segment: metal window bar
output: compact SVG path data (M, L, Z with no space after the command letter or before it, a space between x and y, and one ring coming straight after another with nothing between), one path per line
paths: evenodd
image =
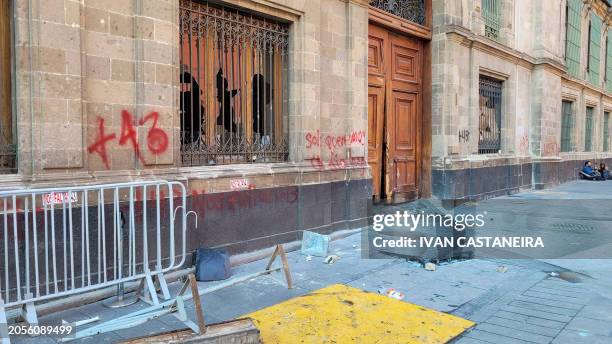
M592 144L593 122L593 108L591 107L587 107L586 109L585 124L585 151L588 152L592 151Z
M485 26L485 36L495 40L499 39L501 24L501 0L482 0L481 6L482 8L482 16L484 20Z
M572 135L573 121L572 106L572 102L566 101L562 101L562 122L561 145L561 152L570 152L572 149Z
M605 111L607 112L604 112L604 116L603 139L603 151L609 151L609 124L609 112Z
M279 85L285 85L288 45L288 25L215 4L180 0L180 41L181 83L180 98L181 120L181 156L183 166L287 161L288 153L287 139L282 120L285 113L284 90Z
M478 154L499 153L501 146L501 111L502 89L502 82L492 78L484 76L480 76L479 83L479 104L480 108L479 129Z
M396 16L421 25L425 25L425 5L424 0L374 0L370 2L371 6L382 10Z

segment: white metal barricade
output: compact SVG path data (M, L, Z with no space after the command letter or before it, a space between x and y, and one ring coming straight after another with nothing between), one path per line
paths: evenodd
M117 285L127 282L141 280L153 302L159 303L154 281L158 282L164 298L170 298L163 274L182 266L186 258L186 235L187 215L186 190L181 182L155 181L142 181L125 183L59 188L12 190L0 192L0 293L0 319L6 316L5 309L20 307L23 318L30 323L38 323L34 304L65 296Z

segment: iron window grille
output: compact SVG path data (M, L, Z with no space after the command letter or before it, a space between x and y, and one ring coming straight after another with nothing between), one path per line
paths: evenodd
M478 154L498 153L501 148L501 111L502 89L502 81L497 80L486 76L481 75L479 79L479 106L480 110L479 129Z
M371 6L379 9L396 16L421 25L425 25L425 5L424 0L373 0L370 4Z
M501 22L502 19L501 14L501 0L482 0L481 6L482 10L482 16L484 20L485 28L485 36L494 40L498 40L500 36Z
M609 116L609 112L605 111L607 112L604 112L604 116L603 139L603 151L609 151Z
M0 6L0 174L5 174L16 173L17 149L14 133L15 123L12 109L11 94L12 87L11 78L11 60L12 56L11 41L11 30L9 2L4 1Z
M180 0L180 94L181 128L180 132L181 158L183 166L286 161L288 156L285 116L286 65L288 48L288 25L234 9L204 2L198 3L186 0Z
M568 152L572 151L572 129L574 125L573 123L572 102L568 101L562 101L562 121L561 144L561 152Z
M591 107L587 107L586 109L585 124L585 151L588 152L592 151L592 144L593 122L593 108Z

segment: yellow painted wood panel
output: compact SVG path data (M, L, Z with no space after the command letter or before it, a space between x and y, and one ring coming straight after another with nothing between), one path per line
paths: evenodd
M413 304L343 285L336 284L318 290L243 316L251 318L261 332L262 343L268 344L330 343L446 343L476 324L468 320Z

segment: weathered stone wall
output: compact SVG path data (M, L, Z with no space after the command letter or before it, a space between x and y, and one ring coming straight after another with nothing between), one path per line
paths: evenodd
M571 161L569 166L580 160L591 159L596 160L611 156L609 152L603 152L603 112L612 96L600 87L567 76L565 69L565 1L503 0L500 36L495 40L486 38L480 0L462 0L448 1L434 0L434 34L432 42L433 55L433 145L434 195L446 198L481 198L512 192L535 185L555 185L550 181L562 182L577 176L572 166L571 173L556 172L557 167L540 168L541 164L548 166L548 162ZM480 75L487 75L502 81L502 111L501 152L497 154L478 154L479 118L479 89L478 80ZM560 153L561 131L561 99L575 99L574 153ZM584 151L584 120L587 105L595 107L593 152L579 153ZM483 184L469 189L472 178L481 178L489 173L497 174L504 181L483 179ZM586 67L586 45L588 24L583 18L582 63ZM592 6L584 6L584 19L589 10L603 12L603 1L594 1ZM455 183L454 187L444 186L448 181ZM602 48L601 61L606 59Z

